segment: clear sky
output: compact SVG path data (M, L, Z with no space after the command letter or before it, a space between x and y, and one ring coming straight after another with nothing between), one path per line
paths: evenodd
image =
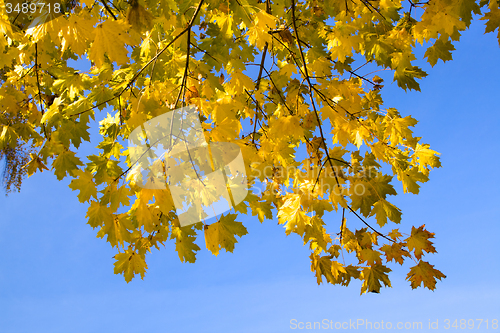
M319 286L310 268L309 251L297 235L286 236L276 220L260 223L255 217L239 216L250 232L237 243L233 254L222 252L217 258L202 248L195 264L181 264L172 244L147 256L149 269L144 280L137 278L127 285L122 276L113 274L114 250L85 223L87 204L81 204L68 186L69 180L57 181L55 175L45 172L25 180L21 193L0 198L0 333L33 332L123 332L273 332L313 331L293 329L295 323L321 322L323 328L314 331L333 331L323 324L357 322L360 326L337 330L365 332L389 330L366 328L365 322L391 324L394 331L444 332L460 330L460 320L474 319L476 332L499 332L492 327L492 320L500 320L500 240L500 206L499 155L500 117L499 106L500 50L495 34L483 35L484 23L476 21L455 46L454 61L444 64L440 61L434 68L419 63L430 75L421 82L422 92L405 92L387 81L382 93L387 107L396 107L404 115L411 115L420 121L414 132L441 154L443 168L431 172L430 181L422 186L420 195L405 194L391 199L403 212L402 230L425 224L428 230L436 233L435 245L438 253L425 258L447 275L434 292L420 288L413 291L405 278L410 266L391 265L392 288L383 288L380 294L359 295L361 282L355 281L348 288L324 284ZM402 326L421 321L423 328L414 330L395 329L398 323ZM429 329L429 321L434 322L437 329ZM484 319L481 328L477 329L479 319ZM451 327L456 318L459 329ZM196 241L203 246L203 235Z

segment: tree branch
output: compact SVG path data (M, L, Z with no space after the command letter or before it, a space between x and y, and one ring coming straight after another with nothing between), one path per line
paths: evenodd
M106 0L101 0L101 2L105 8L108 13L112 16L114 20L117 20L117 18L111 10L109 6L107 5Z
M162 55L164 51L168 48L178 39L185 33L190 30L205 0L201 0L192 17L186 28L182 31L171 41L141 68L130 80L126 87L119 93L115 96L84 111L77 113L71 116L76 116L81 114L92 110L122 95L126 90L130 88L137 79L151 63L153 63L158 57Z
M305 58L300 41L299 37L296 23L295 10L295 0L291 0L292 21L297 42L297 44L303 64L305 77L309 87L309 94L314 113L315 113L321 137L328 160L334 174L334 175L338 189L342 189L339 182L337 173L333 165L332 160L329 154L321 124L321 121L314 102L313 93L313 86L310 79ZM352 212L367 226L379 235L388 240L394 243L394 241L384 235L375 229L371 226L352 209L351 206L346 203L347 208Z
M40 83L38 69L38 51L37 44L39 43L35 43L35 62L34 67L36 75L38 93L38 97L40 105L42 115L45 113L43 105L43 100L42 102ZM42 123L42 127L44 134L45 138L48 139L46 131L46 128L44 123Z

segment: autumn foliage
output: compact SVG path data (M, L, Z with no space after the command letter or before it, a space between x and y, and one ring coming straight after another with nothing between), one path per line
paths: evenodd
M171 240L181 261L194 263L201 247L217 255L223 250L233 252L238 238L247 235L246 227L236 219L244 213L263 223L275 218L287 234L297 234L310 249L311 269L318 281L347 286L354 280L361 280L361 292L379 292L382 286L390 286L390 265L409 263L408 281L413 289L422 285L432 290L445 275L424 260L424 254L437 252L432 243L434 234L422 226L406 225L401 210L389 201L400 186L404 193L418 194L421 184L428 181L430 169L440 167L439 154L411 130L418 120L383 104L382 98L389 75L402 90L419 90L419 81L428 75L419 66L415 51L424 47L426 60L432 65L452 59L452 51L474 16L486 21L486 32L496 31L500 22L500 8L495 0L433 0L421 3L395 0L304 1L206 0L111 0L74 2L64 15L54 18L47 16L41 24L28 28L10 22L4 0L0 2L0 150L10 166L6 180L9 186L19 187L21 177L50 169L60 181L68 176L79 200L89 206L86 217L90 226L116 250L114 273L123 274L128 283L136 274L144 277L147 269L146 254ZM250 192L243 202L216 219L181 227L168 191L143 188L133 181L134 160L130 159L126 141L130 133L149 119L186 105L195 105L208 142L231 142L239 145L245 158ZM89 128L98 126L100 135L96 149L86 157L79 149L84 141L90 141Z

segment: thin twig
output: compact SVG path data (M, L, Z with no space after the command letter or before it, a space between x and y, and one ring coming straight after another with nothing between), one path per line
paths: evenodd
M44 115L45 111L43 105L43 100L42 102L40 83L38 69L38 49L37 47L38 43L35 43L35 62L34 67L36 75L37 84L38 94L39 101L42 115ZM42 127L44 134L45 138L47 138L46 128L44 123L42 123Z
M106 0L101 0L101 2L105 8L108 13L112 16L114 20L117 20L117 18L111 10L107 3L106 4Z

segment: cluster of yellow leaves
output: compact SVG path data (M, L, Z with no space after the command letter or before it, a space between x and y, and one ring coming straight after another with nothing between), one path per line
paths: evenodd
M425 253L435 253L431 233L422 227L412 227L410 236L398 229L386 230L390 223L402 223L402 212L387 197L397 194L394 184L399 180L404 192L418 194L431 169L440 167L439 154L413 134L414 118L382 106L383 78L362 76L356 69L365 63L394 72L394 81L402 88L419 90L418 80L428 75L415 65L417 44L426 45L425 57L432 66L452 59L453 44L470 24L473 14L482 14L487 33L497 30L500 22L498 1L438 0L423 4L396 0L347 2L333 0L277 1L168 0L159 3L153 0L113 1L111 7L85 0L63 15L24 30L11 25L7 16L0 11L0 16L0 100L0 150L30 147L29 160L21 169L28 175L51 168L59 180L71 176L70 188L77 191L78 200L89 205L86 217L99 236L118 249L114 273L123 274L128 283L137 274L144 278L147 252L171 240L181 261L195 263L199 236L204 237L206 249L217 255L223 249L232 253L238 238L247 234L245 226L236 220L238 213L255 216L262 222L275 216L287 235L297 234L311 250L311 268L318 281L348 286L352 280L360 280L362 292L379 292L382 286L390 286L388 263L403 264L408 257L418 262L406 275L413 289L422 284L431 290L444 275L423 259ZM246 162L249 186L259 189L215 222L203 222L181 227L169 190L154 190L141 187L142 169L124 144L132 131L154 117L188 104L196 106L207 142L230 141L239 146ZM99 127L100 141L95 151L84 158L77 152L83 141L90 141L89 126ZM72 69L70 61L81 57L92 63L88 69ZM202 200L208 201L217 194L214 186ZM157 172L169 172L157 161Z

